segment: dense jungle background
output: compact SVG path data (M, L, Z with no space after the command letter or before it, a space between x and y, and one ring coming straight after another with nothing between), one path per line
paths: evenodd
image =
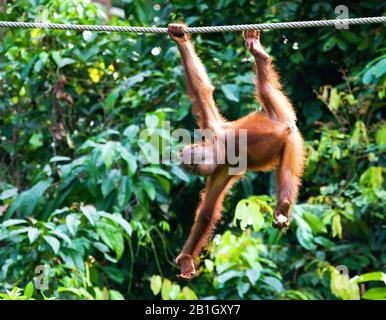
M162 120L171 121L171 129L196 127L186 92L183 72L176 47L167 35L12 29L0 29L0 299L329 299L386 299L386 268L385 171L386 125L384 116L386 87L386 30L383 24L351 26L347 29L328 28L307 28L263 32L262 42L273 57L287 93L294 104L299 118L298 125L305 138L307 147L307 165L303 184L290 227L286 234L271 227L275 195L275 173L250 173L233 187L225 201L224 216L209 246L202 255L198 276L188 283L175 278L179 271L174 261L192 225L200 191L204 184L203 178L190 175L175 164L146 164L140 160L139 150L155 147L138 135L146 127L162 144L176 151L180 144L162 131ZM347 5L349 17L385 16L385 1L278 1L274 0L164 1L127 0L94 2L83 0L0 0L0 20L141 26L166 26L169 22L182 20L193 26L329 19L337 18L336 5ZM232 120L260 108L254 98L253 61L245 49L241 33L194 34L194 42L216 88L215 98L225 117Z

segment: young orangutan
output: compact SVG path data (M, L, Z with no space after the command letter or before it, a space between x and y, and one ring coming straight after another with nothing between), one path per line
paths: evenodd
M196 212L195 222L184 246L176 261L181 270L180 278L191 279L194 275L196 270L195 265L202 249L208 242L212 232L221 216L222 204L225 195L232 183L241 177L244 172L229 173L230 163L217 161L216 153L227 153L229 147L227 143L227 133L233 132L238 140L241 130L246 130L247 134L246 150L247 170L257 171L277 169L277 203L274 213L274 220L273 225L278 228L286 228L289 224L290 210L296 199L301 181L305 158L304 143L300 133L296 126L296 116L293 108L289 100L282 91L278 75L275 70L270 57L261 45L259 31L245 31L243 35L247 49L254 55L256 74L256 97L264 109L263 113L254 112L236 121L228 122L221 116L213 98L214 89L188 35L184 32L188 25L172 23L168 27L168 32L173 41L177 44L185 71L187 90L201 130L208 130L212 131L212 137L198 144L189 145L182 150L181 156L183 164L187 168L204 176L208 176L206 186L201 195L201 201ZM191 159L198 153L206 159L205 163L192 164L188 161L184 163L187 158ZM225 148L221 150L214 148L214 152L209 152L217 141L222 141Z

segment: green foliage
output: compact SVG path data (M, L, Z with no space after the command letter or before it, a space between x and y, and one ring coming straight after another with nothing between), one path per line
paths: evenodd
M140 298L185 299L385 299L385 181L386 124L383 117L386 86L386 66L384 25L351 26L347 31L328 28L295 29L265 32L262 39L280 71L286 92L294 103L307 147L307 165L302 188L288 232L282 233L271 227L275 188L274 173L249 174L230 191L225 203L223 222L205 253L196 278L187 285L176 280L177 268L174 262L192 223L203 179L191 176L173 163L153 164L146 163L156 140L161 147L158 156L178 151L180 143L164 133L164 120L171 121L171 129L195 128L176 46L165 36L151 35L10 29L0 31L0 299L121 299ZM125 19L113 16L110 22L105 7L84 0L34 1L9 1L1 19L66 23L133 25L162 25L183 19L190 25L219 25L333 18L334 9L330 2L290 1L256 1L249 5L245 2L220 1L210 4L204 1L155 4L150 1L127 1L117 4L125 12ZM194 41L216 88L215 98L225 116L232 120L260 108L255 101L252 66L239 33L194 35ZM351 17L384 15L386 4L361 1L350 7ZM139 134L145 128L155 141L148 141ZM349 274L339 274L338 265L347 267ZM47 279L47 286L38 286L42 277ZM45 272L36 271L42 265Z
M156 296L160 293L163 300L196 300L198 299L196 295L189 287L185 286L181 289L180 285L173 283L168 279L163 279L158 275L153 275L150 280L150 286L153 294Z

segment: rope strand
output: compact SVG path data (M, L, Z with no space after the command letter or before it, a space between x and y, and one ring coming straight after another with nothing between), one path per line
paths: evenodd
M195 27L190 27L185 31L188 33L200 33L223 32L231 32L249 30L258 30L279 29L298 28L319 27L323 27L348 24L349 25L363 24L384 23L386 22L386 16L381 16L379 17L372 17L358 18L342 19L320 20L288 22L253 24L234 25ZM66 30L86 31L119 32L150 33L167 33L167 28L161 27L140 27L122 26L100 25L87 25L67 24L45 23L22 22L10 21L0 21L0 28L26 28L43 29Z

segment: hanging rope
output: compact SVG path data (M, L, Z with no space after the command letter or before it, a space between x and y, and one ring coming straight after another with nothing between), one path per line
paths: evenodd
M223 32L229 32L249 30L285 29L293 28L323 27L348 24L352 25L361 24L384 23L386 22L386 16L381 16L379 17L353 18L347 19L316 20L310 21L287 22L255 24L233 25L200 27L190 27L185 31L188 33L200 33ZM8 27L9 28L24 28L45 29L66 30L89 31L120 32L149 33L167 33L167 28L155 27L139 27L121 26L99 25L86 25L66 24L44 23L21 22L7 21L0 21L0 28Z

